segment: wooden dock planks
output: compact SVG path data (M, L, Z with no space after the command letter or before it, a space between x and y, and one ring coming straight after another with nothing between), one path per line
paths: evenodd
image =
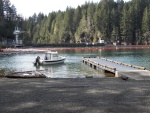
M150 71L144 69L146 69L145 67L137 66L133 65L120 62L114 61L109 59L97 57L83 57L82 59L83 63L90 65L90 67L94 67L96 69L100 69L98 68L114 73L116 77L125 76L127 76L134 79L134 78L139 80L140 77L140 79L143 78L149 78L150 76ZM132 72L132 77L131 75Z

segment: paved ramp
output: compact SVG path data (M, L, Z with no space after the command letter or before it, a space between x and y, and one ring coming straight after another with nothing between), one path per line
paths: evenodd
M132 79L139 80L150 80L150 71L146 70L139 70L141 71L137 70L133 70L131 71L124 71L116 72L115 76L118 77L124 76L128 77Z

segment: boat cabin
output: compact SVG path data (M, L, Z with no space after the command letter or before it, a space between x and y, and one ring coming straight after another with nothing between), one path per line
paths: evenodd
M45 56L44 60L58 60L59 58L57 51L50 51L46 53Z

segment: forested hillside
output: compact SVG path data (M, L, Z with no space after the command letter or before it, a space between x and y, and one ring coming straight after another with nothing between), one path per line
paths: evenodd
M41 13L37 15L35 14L31 17L25 20L21 19L14 20L13 15L16 15L14 8L13 13L10 17L11 11L5 14L4 13L4 8L2 8L5 0L0 0L0 13L1 11L0 18L0 37L14 37L12 33L16 24L26 32L19 37L23 38L25 44L41 44L64 43L95 43L102 39L108 43L117 42L120 44L123 42L134 44L150 44L150 0L132 0L128 2L124 2L123 0L116 0L118 1L110 0L102 0L98 3L87 2L81 6L78 6L76 9L67 6L66 11L50 12L48 16ZM10 10L15 6L11 6Z

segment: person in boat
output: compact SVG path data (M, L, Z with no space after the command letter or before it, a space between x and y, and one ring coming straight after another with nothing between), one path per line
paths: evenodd
M40 64L40 58L41 57L37 56L35 63L36 66Z
M46 54L44 59L47 60L48 60L47 53Z

